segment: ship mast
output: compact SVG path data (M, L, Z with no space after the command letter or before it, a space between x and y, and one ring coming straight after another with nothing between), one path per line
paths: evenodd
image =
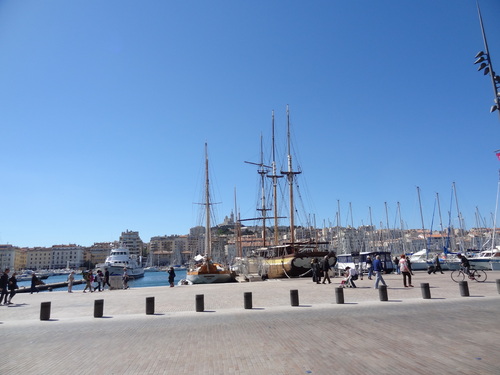
M288 171L281 171L281 174L286 175L288 180L289 190L290 221L290 225L291 245L295 253L294 242L295 244L295 237L294 214L294 199L293 192L294 176L301 173L293 171L292 157L291 152L290 127L290 123L289 108L287 104L287 146L288 154L287 159Z
M206 210L205 243L205 251L207 256L210 257L211 255L211 237L210 224L211 226L210 219L210 205L209 182L209 172L208 151L208 147L206 142L205 144L205 206Z
M272 112L272 166L271 164L272 170L272 174L267 176L272 179L273 187L273 201L274 223L274 244L275 246L279 245L279 240L278 217L277 194L277 187L278 185L277 180L283 176L278 175L277 172L275 153L275 134L274 113L274 109Z

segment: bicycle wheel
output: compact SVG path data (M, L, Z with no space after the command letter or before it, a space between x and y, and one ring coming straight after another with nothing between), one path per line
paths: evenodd
M451 273L451 277L453 281L458 282L463 281L465 277L465 274L460 270L455 270Z
M472 274L472 275L477 282L482 282L486 281L487 277L487 273L483 270L475 270L471 272Z

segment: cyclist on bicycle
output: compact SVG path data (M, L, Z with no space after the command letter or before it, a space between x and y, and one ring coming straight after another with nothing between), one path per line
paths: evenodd
M470 264L467 258L463 255L459 253L457 255L461 262L461 266L465 273L470 277L470 273L469 268L470 270Z

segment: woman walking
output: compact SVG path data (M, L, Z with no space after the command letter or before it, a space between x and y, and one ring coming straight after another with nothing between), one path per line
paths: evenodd
M404 287L413 287L413 285L411 285L411 277L412 273L410 268L408 265L407 260L405 254L402 254L400 259L399 262L399 266L400 270L403 275L403 281ZM408 285L407 282L407 278L408 280Z
M170 287L174 287L174 283L175 275L176 277L175 271L173 267L170 267L168 271L168 279Z

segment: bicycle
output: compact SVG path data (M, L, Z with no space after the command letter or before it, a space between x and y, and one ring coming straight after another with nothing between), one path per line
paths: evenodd
M487 277L487 273L483 270L469 269L469 274L467 274L464 270L462 266L459 270L455 270L451 273L451 277L453 281L458 282L465 280L466 276L471 280L474 280L478 282L482 282L486 281Z

